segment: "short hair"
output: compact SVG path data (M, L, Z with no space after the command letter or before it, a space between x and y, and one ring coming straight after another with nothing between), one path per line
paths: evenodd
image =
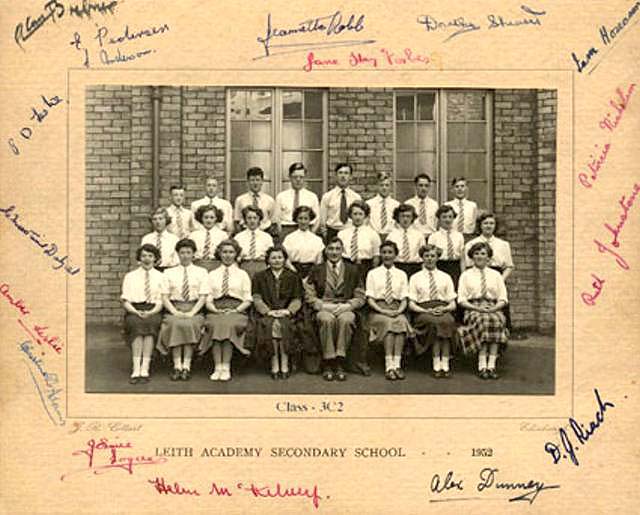
M218 244L214 253L214 257L218 260L221 260L221 248L229 246L233 248L236 254L236 258L241 255L242 250L240 245L236 240L228 238L222 241Z
M439 247L432 244L427 244L422 246L421 246L418 253L421 259L423 258L425 253L435 250L439 259L443 255L443 250Z
M399 250L397 245L394 241L388 240L387 240L381 244L380 249L381 253L383 248L387 247L391 248L394 252L396 256L399 254Z
M261 222L264 218L264 213L262 209L258 207L251 205L246 205L241 211L241 215L244 221L246 222L246 218L247 214L251 212L255 213L258 217Z
M467 252L467 256L471 259L473 259L473 255L478 251L484 249L486 250L489 258L493 257L493 252L491 246L484 242L477 242L471 246Z
M272 246L268 249L267 250L265 254L265 261L268 265L270 257L274 252L280 252L282 253L285 260L285 262L288 258L288 254L286 250L283 245L277 244L273 246Z
M439 219L441 215L446 214L444 213L450 212L452 213L454 218L458 215L457 214L455 210L451 205L443 204L437 210L435 214L436 218Z
M354 208L358 208L362 210L367 218L370 214L370 206L365 202L361 200L356 200L349 205L347 213L349 217L351 217L352 211Z
M170 192L171 193L176 190L185 190L184 186L180 184L175 184L171 186L169 190Z
M481 232L481 225L483 221L489 218L493 218L495 222L495 227L494 232L497 232L498 226L498 222L496 217L493 213L489 212L485 212L478 216L476 223L476 232L480 234Z
M339 169L345 167L349 168L350 173L353 173L353 168L351 164L344 162L339 162L334 168L334 173L337 173Z
M264 179L264 171L259 167L251 167L247 170L246 174L246 178L249 179L252 177L259 177L263 179Z
M451 186L455 186L455 184L461 181L467 182L467 179L463 176L459 176L457 177L453 177L451 181Z
M310 221L311 221L315 220L316 216L315 212L311 207L303 205L300 205L294 209L292 216L292 220L297 223L297 219L300 214L305 212L309 214Z
M140 262L142 252L146 252L154 254L156 264L161 260L161 256L160 252L156 246L151 244L146 243L139 247L136 252L136 260Z
M426 173L420 173L414 177L414 184L417 184L421 179L425 179L429 181L429 183L433 182L432 178Z
M216 223L220 223L224 218L224 214L221 209L220 209L214 205L208 204L210 205L203 205L199 207L196 211L195 216L194 216L197 221L202 224L203 220L204 214L209 211L214 211L216 215Z
M335 243L339 243L342 248L344 248L344 244L342 240L337 236L333 236L328 240L326 244L325 249L330 245L334 244Z
M205 175L205 183L210 180L215 180L217 184L219 182L217 177L211 175L207 175L206 177Z
M404 203L398 206L394 209L392 217L395 221L399 223L399 219L401 214L405 212L410 212L412 215L412 222L417 218L417 214L414 206Z
M301 162L293 162L289 167L288 171L288 175L291 176L295 171L302 170L306 173L306 169L303 163Z
M383 171L379 172L378 171L377 178L378 182L381 182L385 180L389 180L391 179L391 175L387 172Z
M159 207L152 211L149 217L150 222L152 222L154 217L159 214L163 214L165 219L166 225L167 225L171 224L172 220L167 209L163 207Z
M176 243L175 248L176 252L178 252L183 248L190 248L195 254L197 248L195 242L192 240L188 238L183 238Z

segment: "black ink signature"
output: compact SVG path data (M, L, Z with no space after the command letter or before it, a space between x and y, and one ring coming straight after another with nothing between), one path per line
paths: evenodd
M273 27L271 13L267 17L267 24L265 36L256 37L257 42L261 44L265 54L253 58L255 60L277 55L307 51L313 49L376 43L375 40L322 41L297 43L272 44L271 39L276 38L282 38L290 36L317 32L329 36L339 35L344 32L360 32L365 29L365 14L358 15L352 13L344 24L342 14L339 10L330 15L307 19L298 23L295 27L282 29ZM271 48L285 48L290 50L272 52Z
M70 6L68 14L81 18L85 16L88 18L92 18L92 11L95 11L103 15L108 13L113 15L118 3L118 0L113 0L107 3L103 1L98 3L90 2L83 0L82 6L74 5L76 6Z
M43 7L45 13L41 14L34 19L29 16L25 19L24 23L20 23L15 27L14 38L17 45L24 50L22 43L26 42L35 33L49 20L51 20L55 23L57 19L62 18L65 12L65 6L56 0L49 0Z

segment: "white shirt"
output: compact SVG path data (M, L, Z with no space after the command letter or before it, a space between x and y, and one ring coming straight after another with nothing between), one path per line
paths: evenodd
M176 235L178 239L182 239L188 237L189 233L196 229L196 222L194 218L193 212L186 207L182 206L178 207L173 204L166 208L173 222L167 226L167 230ZM180 231L177 221L178 217L178 213L180 213L181 225L181 229Z
M403 249L404 249L404 234L405 230L402 228L395 229L387 236L386 241L392 241L396 243L399 252L395 262L402 263L422 263L419 253L420 248L426 244L426 239L423 233L411 225L407 230L407 236L409 244L409 259L405 260Z
M241 258L244 260L264 260L267 250L273 246L273 239L271 235L259 229L255 231L255 255L252 257L250 256L251 236L252 231L245 229L233 237L238 243L242 249Z
M161 261L155 265L166 267L173 267L179 263L179 259L175 249L176 244L179 241L177 236L165 229L160 234L160 245ZM151 244L158 248L158 232L153 232L145 235L141 241L141 245L147 244Z
M466 199L462 199L462 209L464 213L464 217L463 234L474 234L476 227L476 221L478 213L477 203ZM445 202L445 205L449 205L454 208L457 215L453 223L454 228L458 229L458 221L460 217L461 208L460 205L460 199L455 199Z
M489 265L501 268L513 268L514 266L512 258L510 244L504 240L493 236L488 239L482 235L481 235L467 242L465 247L466 265L469 267L473 266L473 260L467 256L467 252L475 243L482 242L489 244L493 252Z
M481 298L481 273L480 269L473 267L463 272L460 277L458 288L458 302L467 301ZM501 274L495 270L485 267L485 273L487 289L486 298L501 301L508 302L506 287Z
M203 259L203 253L205 246L207 231L204 227L202 229L192 232L188 237L196 243L196 251L193 259ZM220 242L228 239L228 234L215 226L208 231L210 235L210 242L209 259L213 260L216 249Z
M247 272L239 268L235 263L228 267L222 265L209 273L207 278L203 281L199 293L208 295L208 300L214 300L222 297L222 287L225 270L228 270L229 278L228 282L229 286L227 295L242 301L252 301L251 284L251 280Z
M121 300L133 303L147 302L145 294L145 282L146 270L141 266L136 269L127 273L124 278L122 286ZM149 302L155 303L161 301L161 297L164 278L163 273L153 268L149 272L150 296Z
M230 202L217 196L211 198L211 197L206 196L191 203L191 211L195 214L199 207L205 205L213 205L222 211L223 215L223 220L217 224L219 228L227 232L231 232L233 228L233 209ZM202 224L196 221L195 222L197 228L203 228Z
M259 227L263 230L268 229L272 224L274 220L274 206L275 202L272 197L265 193L259 192L257 195L257 202L258 206L262 211L264 215ZM234 216L235 220L241 223L244 228L244 221L242 215L242 209L247 206L253 205L253 200L254 194L251 192L247 192L238 196L235 201Z
M322 263L322 254L325 247L322 239L310 230L302 231L298 229L286 236L282 244L287 251L290 262L311 263Z
M432 300L440 300L448 303L456 299L456 294L453 282L450 275L437 269L431 271L433 275L436 288L436 297L431 299L430 277L429 270L424 269L412 275L409 281L409 298L418 304Z
M441 227L437 232L432 233L428 238L428 243L439 247L443 252L439 260L459 260L464 254L464 235L453 228L450 232L450 236L453 244L453 254L449 256L448 247L448 242L447 231Z
M342 194L342 189L338 185L323 195L320 204L320 224L332 228L336 230L340 230L349 225L349 220L344 225L340 219L340 210ZM355 200L361 200L360 195L348 187L345 189L347 209Z
M377 195L366 201L371 210L369 221L370 226L379 234L388 234L398 226L393 218L394 209L399 206L400 203L396 200L390 197L383 198L382 196ZM381 218L383 201L385 205L386 215L386 223L383 225Z
M183 301L193 301L198 299L199 294L202 283L207 280L207 269L191 264L186 268L187 272L187 278L189 286L189 294L188 299L183 299L182 292L183 280L185 267L180 265L166 270L163 274L164 278L162 293L164 295L168 295L170 300Z
M412 205L415 209L418 216L414 222L414 227L426 235L436 231L437 229L437 220L435 214L438 208L438 205L436 201L428 197L424 199L426 214L426 224L423 224L420 219L420 207L423 200L416 196L415 196L405 202L407 204Z
M409 292L408 287L408 278L404 271L399 269L394 266L389 269L382 265L368 272L366 280L366 296L376 300L385 300L387 270L391 271L392 297L396 300L402 300L408 297Z
M380 249L381 241L377 232L367 225L363 225L357 228L357 233L356 237L357 243L357 260L371 259L380 255ZM351 250L351 246L353 235L356 230L356 226L350 225L350 226L338 232L338 237L343 243L343 257L352 259Z
M295 194L294 188L291 188L281 192L276 196L275 203L275 209L274 220L284 226L296 225L292 218ZM299 206L306 206L312 209L316 216L312 223L314 231L319 224L320 206L318 196L313 192L303 187L299 192Z

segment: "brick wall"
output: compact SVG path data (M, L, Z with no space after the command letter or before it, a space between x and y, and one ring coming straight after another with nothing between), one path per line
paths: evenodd
M86 123L87 127L86 175L87 223L87 322L120 322L119 290L123 275L134 266L135 247L142 236L151 230L148 216L152 207L152 87L92 86L87 89ZM553 91L519 90L496 90L494 97L494 209L502 226L499 235L511 242L516 270L509 285L514 326L553 330L555 303L555 139L556 97ZM186 186L188 203L202 196L204 176L213 173L224 185L226 124L224 87L160 87L160 203L168 205L170 184L182 182ZM328 94L328 164L331 171L340 160L354 164L355 188L367 198L375 193L375 176L380 171L393 173L393 91L385 88L332 88ZM329 172L330 186L334 175Z

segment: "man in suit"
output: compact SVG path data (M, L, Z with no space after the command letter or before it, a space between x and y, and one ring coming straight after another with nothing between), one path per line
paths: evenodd
M357 325L356 311L365 305L364 285L358 267L343 260L343 242L335 236L328 243L325 250L326 262L314 267L307 278L307 300L314 313L313 317L317 323L323 360L323 378L328 381L336 380L341 381L346 380L345 365L345 358ZM360 361L357 366L363 374L367 375L366 352L365 347L365 358L360 351Z

